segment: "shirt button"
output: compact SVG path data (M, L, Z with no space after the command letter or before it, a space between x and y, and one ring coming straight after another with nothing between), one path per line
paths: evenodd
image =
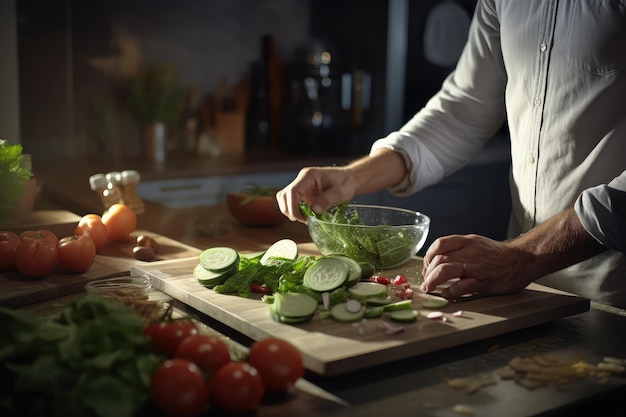
M533 164L535 163L535 159L534 155L530 154L528 156L528 162L529 164Z
M535 106L540 106L542 101L541 98L535 98L534 103Z
M540 45L540 50L541 52L545 52L547 49L547 44L544 42L543 41Z

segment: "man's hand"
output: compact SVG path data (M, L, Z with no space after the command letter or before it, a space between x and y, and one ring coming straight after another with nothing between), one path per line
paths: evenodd
M460 278L441 292L447 299L455 299L467 294L493 295L508 294L518 292L535 280L543 276L587 259L605 250L582 226L573 208L558 214L531 230L512 240L501 242L477 235L453 235L437 239L428 250L424 258L422 291L433 292L437 286L455 278Z
M425 255L423 269L424 281L421 288L425 292L433 292L438 285L443 284L452 279L459 278L459 280L453 283L442 291L442 296L449 299L455 299L467 294L495 295L515 293L525 288L533 279L525 278L521 273L522 258L518 252L505 243L498 242L488 238L476 235L453 235L437 239L430 247Z

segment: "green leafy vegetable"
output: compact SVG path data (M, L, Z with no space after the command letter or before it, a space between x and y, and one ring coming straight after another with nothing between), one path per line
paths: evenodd
M78 300L57 314L45 317L37 316L27 311L0 308L0 325L3 329L3 338L0 344L0 416L69 416L132 417L146 404L150 377L154 369L163 359L152 354L149 338L143 334L144 323L132 309L116 301L97 296L88 296Z
M320 215L316 215L313 211L305 202L300 202L300 210L308 217L314 217L321 220L310 225L312 235L317 236L316 242L323 253L330 254L342 254L360 262L365 262L378 267L386 267L399 264L404 262L422 232L417 229L383 224L379 225L365 225L359 217L358 211L346 203L336 205ZM345 227L337 227L337 225L348 225ZM368 227L349 227L351 225Z
M0 222L6 219L14 210L19 204L20 198L26 187L26 185L33 173L30 170L30 166L26 166L23 162L22 146L18 144L16 145L10 145L5 141L0 138Z

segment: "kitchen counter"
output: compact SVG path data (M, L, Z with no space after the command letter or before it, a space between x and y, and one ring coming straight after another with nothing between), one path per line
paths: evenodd
M622 374L601 382L591 377L560 388L549 387L528 389L510 380L500 380L495 374L514 357L541 354L567 359L574 355L595 365L606 356L626 358L626 346L619 335L626 333L626 311L592 303L590 311L517 331L333 377L325 377L309 372L291 396L284 400L273 400L262 406L255 415L259 417L293 415L320 416L460 416L460 411L452 408L461 404L471 408L475 416L498 417L535 416L585 416L589 415L624 416L622 396L626 393L626 375ZM174 208L147 201L146 212L139 216L138 228L152 231L200 249L212 246L230 246L242 251L256 251L264 249L280 238L290 238L299 243L311 242L305 225L286 221L277 227L246 227L232 218L223 204L185 208ZM36 163L35 170L43 186L41 205L62 207L80 215L99 211L101 206L97 196L88 189L87 176L100 170L134 168L120 162L117 166L88 160L67 170L58 168L58 162ZM250 345L252 340L182 303L174 302L178 311L196 314L206 324L244 347ZM492 378L492 383L471 394L449 387L446 381L451 378L463 378L476 381L486 377ZM60 308L79 295L59 298L24 307L38 313ZM199 174L193 166L180 169L184 176ZM158 170L148 171L144 175L158 177ZM297 162L284 162L289 169L296 168ZM225 174L228 168L224 166L219 175Z
M535 415L568 416L589 415L600 413L605 416L621 416L623 408L621 397L626 391L626 375L615 376L602 383L590 377L558 389L553 387L530 389L521 386L510 380L501 380L494 375L512 358L540 353L559 358L569 358L573 355L594 364L606 356L626 357L626 348L618 335L626 332L626 312L593 303L590 311L544 324L410 358L333 377L325 377L309 372L293 394L286 400L264 405L255 413L258 417L292 415L321 416L342 416L347 414L358 417L388 415L399 416L459 416L452 409L460 404L471 407L476 416L510 417ZM203 208L179 210L168 209L160 213L167 216L154 226L170 232L170 236L181 236L198 247L221 245L233 246L239 250L255 251L266 247L278 238L287 237L300 242L309 241L305 225L287 222L277 227L261 228L244 227L232 220L223 205ZM179 302L173 302L179 312L197 315L212 329L229 337L233 342L245 347L251 344L252 340L194 309ZM446 382L449 378L465 378L469 380L478 380L486 376L493 378L494 383L471 394L449 387ZM229 227L221 233L209 234L185 225L195 217L212 219L220 227L225 224ZM80 294L51 300L24 308L40 312L61 308Z

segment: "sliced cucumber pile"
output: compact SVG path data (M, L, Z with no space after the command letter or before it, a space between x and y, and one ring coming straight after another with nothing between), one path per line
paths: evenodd
M318 309L318 302L315 298L303 293L291 293L277 293L274 297L274 302L271 306L270 313L274 320L287 324L293 324L302 323L310 320Z
M211 288L222 284L231 276L237 272L239 265L240 256L234 249L226 247L215 247L204 250L198 257L199 262L193 271L193 275L201 285Z
M369 280L375 270L371 265L358 262L348 256L339 254L317 257L309 255L299 255L297 243L289 239L282 239L271 245L267 250L242 255L230 247L214 247L202 251L198 257L198 262L192 273L200 284L223 294L238 294L244 297L249 296L249 289L261 285L271 290L263 296L262 301L268 304L271 317L277 322L291 325L305 323L314 317L329 318L346 323L357 322L363 319L387 316L391 320L403 322L415 321L419 313L413 307L411 299L399 300L390 294L389 285ZM442 308L443 298L430 296L421 303L426 308Z

